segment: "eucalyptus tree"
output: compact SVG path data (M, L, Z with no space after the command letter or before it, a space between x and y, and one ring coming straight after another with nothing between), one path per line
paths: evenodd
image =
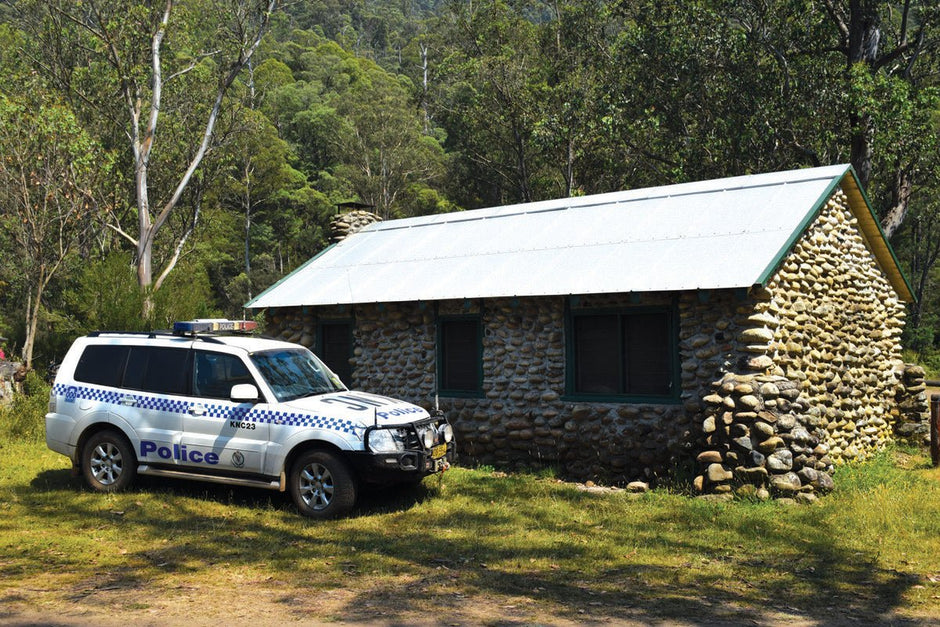
M921 156L936 153L940 32L940 4L933 0L909 0L899 3L882 0L689 0L681 11L652 0L610 3L625 26L615 43L607 91L624 95L621 141L643 147L666 176L695 178L850 161L870 195L889 237L899 228L918 189L932 189L937 175L932 163Z
M568 196L606 191L621 182L611 183L610 174L621 170L613 164L623 165L622 153L610 140L611 111L617 107L605 85L605 70L611 63L611 40L622 31L622 25L610 9L609 3L599 0L564 2L553 0L545 3L550 9L549 18L539 25L539 45L544 63L545 84L538 102L539 109L533 135L534 141L545 161L544 173L539 182L543 194Z
M257 110L246 110L241 113L245 119L240 131L228 148L226 173L221 186L222 205L242 215L243 234L242 269L247 282L247 300L255 293L252 277L252 261L257 250L269 254L274 251L280 252L285 245L290 245L294 228L282 228L275 231L271 223L295 213L286 209L286 201L292 194L306 185L305 176L290 165L290 150L286 141L279 137L268 119Z
M934 0L909 0L899 3L882 0L824 0L825 9L836 32L835 47L844 58L853 98L849 113L851 137L851 161L865 187L876 177L886 192L882 207L882 224L887 236L893 235L905 219L917 184L924 182L922 175L931 164L921 162L920 155L934 152L928 145L936 141L936 125L932 119L940 102L936 89L940 50L940 5Z
M25 288L23 360L27 368L32 367L34 349L46 290L70 256L74 255L96 225L101 212L105 210L97 193L101 180L106 177L111 164L110 156L82 128L67 106L51 101L40 103L24 97L16 99L0 96L0 229L14 247L7 258L16 260L15 266L22 277Z
M461 159L455 177L460 183L458 202L465 205L498 204L517 201L528 202L544 196L540 187L541 149L535 138L536 128L541 119L540 104L547 91L545 59L540 48L539 26L529 19L526 9L536 6L531 2L513 3L502 0L483 0L472 3L452 3L440 22L442 57L434 72L446 86L434 95L435 116L448 132L447 148Z
M268 97L262 108L292 146L300 170L304 171L314 187L337 203L353 199L370 205L385 218L411 215L410 201L439 186L443 172L444 152L437 139L424 131L424 120L413 99L414 87L408 78L387 71L371 60L356 56L335 43L309 32L295 32L289 42L283 42L273 51L288 68L295 80L286 82L283 68L276 73L281 84Z
M336 133L343 157L335 172L346 179L358 197L369 205L383 218L405 217L413 213L403 200L414 185L427 186L438 181L443 172L443 150L435 138L423 133L423 122L412 103L408 79L392 75L377 67L367 67L368 79L354 84L345 95L336 102L336 112L344 118L343 131Z
M790 167L850 161L881 220L882 228L893 241L909 271L917 302L910 304L908 338L924 337L922 326L937 317L930 311L937 303L930 293L936 290L937 237L940 232L940 208L935 197L940 185L940 124L940 4L933 0L910 0L900 3L877 0L747 0L723 2L724 14L745 33L750 55L760 65L776 68L780 91L763 91L775 102L774 115L765 117L768 134L793 157ZM741 87L753 88L750 80Z
M29 51L36 65L70 99L86 123L114 143L123 143L127 151L122 163L133 195L133 228L116 212L108 226L135 247L138 285L146 293L158 290L176 265L199 220L198 202L190 202L189 216L171 238L164 233L165 226L179 211L205 159L218 144L217 123L239 76L257 51L279 1L273 0L169 0L140 2L131 0L30 0L16 4L23 26L33 34L34 45ZM148 316L151 300L146 297L144 316Z
M899 229L920 189L934 188L937 174L932 163L922 156L936 154L937 131L934 116L940 102L937 89L940 52L940 4L933 0L780 0L726 0L720 4L726 15L746 32L757 60L778 66L782 86L789 91L789 105L780 120L793 129L802 129L802 136L791 135L792 144L801 146L810 161L850 161L880 214L883 229L889 237Z

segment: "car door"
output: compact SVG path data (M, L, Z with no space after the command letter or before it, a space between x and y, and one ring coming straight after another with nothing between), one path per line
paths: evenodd
M269 438L269 425L248 414L254 405L250 403L239 403L230 401L232 386L247 383L257 385L241 357L235 354L198 349L193 349L192 372L192 394L189 410L184 414L181 444L185 448L188 464L222 470L258 474L262 471Z
M118 411L134 429L140 440L138 458L143 463L178 465L180 456L179 443L183 412L188 406L186 370L189 357L189 349L181 347L138 345L131 347L124 373L123 386L116 399Z

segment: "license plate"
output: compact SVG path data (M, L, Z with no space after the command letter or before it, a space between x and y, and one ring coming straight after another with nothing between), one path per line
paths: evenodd
M434 446L431 450L431 459L437 459L442 458L446 454L447 448L447 444L439 444L441 445Z

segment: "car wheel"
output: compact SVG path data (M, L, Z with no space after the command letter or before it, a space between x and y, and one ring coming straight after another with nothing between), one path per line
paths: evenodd
M94 435L86 441L82 453L82 468L85 479L89 486L98 491L109 492L120 491L130 486L136 476L136 460L131 445L123 435L110 429Z
M354 505L357 497L357 487L356 482L346 463L336 455L328 451L316 450L302 454L294 463L290 476L290 491L295 504L303 515L315 518L331 518L341 516L349 512Z

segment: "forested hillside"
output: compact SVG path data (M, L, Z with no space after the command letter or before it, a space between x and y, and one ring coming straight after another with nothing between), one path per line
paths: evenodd
M328 224L340 203L359 202L390 218L817 165L852 162L920 300L911 309L906 343L930 360L940 342L940 304L935 267L940 251L940 160L937 155L940 94L940 4L935 0L692 0L680 3L660 0L319 0L283 3L276 0L0 0L0 330L10 352L39 368L56 359L75 335L96 328L162 328L175 318L242 314L241 305L326 246Z

